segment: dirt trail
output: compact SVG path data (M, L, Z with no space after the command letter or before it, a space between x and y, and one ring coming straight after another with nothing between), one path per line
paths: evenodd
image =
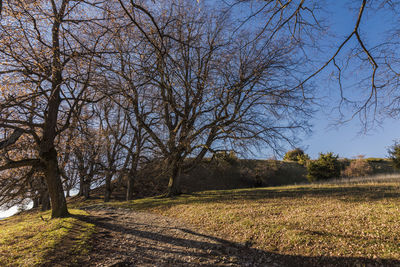
M268 252L251 247L251 243L240 244L206 234L203 230L189 226L173 218L150 213L132 211L100 206L92 206L84 209L91 215L87 216L77 216L82 220L95 224L97 229L92 239L92 249L90 253L75 264L71 263L60 247L60 255L53 255L52 263L48 266L56 267L75 266L99 266L106 267L145 266L266 266L364 266L400 266L400 260L391 260L345 257L283 255L278 253Z
M265 252L249 248L249 244L237 244L222 239L207 235L198 230L187 226L172 218L149 213L110 209L95 209L86 209L91 214L84 219L97 225L97 232L93 239L93 250L78 266L206 266L279 266L273 258ZM69 264L62 261L60 265Z

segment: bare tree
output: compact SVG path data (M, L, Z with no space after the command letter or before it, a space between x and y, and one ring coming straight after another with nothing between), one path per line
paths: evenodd
M105 183L105 202L109 201L112 191L119 186L126 182L126 199L130 201L133 197L134 183L138 170L145 158L143 153L151 151L148 142L148 137L142 126L137 123L131 103L120 93L118 84L112 84L102 72L101 63L97 63L100 65L100 72L98 78L103 86L106 85L107 89L102 88L101 93L107 97L104 100L96 105L96 115L100 123L99 129L103 137L102 139L103 149L101 157L101 164L104 175ZM113 86L118 87L117 91ZM115 183L111 184L114 179Z
M207 153L222 147L242 147L260 144L267 144L273 149L279 149L281 141L291 141L290 133L307 128L306 118L308 114L307 99L308 94L305 88L294 87L298 80L295 73L296 67L302 62L292 55L296 52L297 42L281 33L273 38L255 37L252 31L244 31L232 32L232 21L226 12L213 12L206 8L199 10L195 4L179 1L171 1L163 5L162 11L145 3L141 5L131 2L127 4L120 1L121 7L134 27L125 27L126 32L121 34L125 39L119 38L115 46L119 53L113 61L119 63L118 68L109 68L110 78L123 83L121 92L133 105L137 121L146 131L165 159L169 180L167 196L180 194L180 173L198 164ZM134 42L128 36L135 36ZM145 118L140 111L146 111Z
M65 199L61 180L55 143L56 138L68 128L70 119L82 99L83 94L89 86L91 64L100 36L91 43L85 37L95 23L101 17L89 17L99 12L90 12L84 13L84 9L96 9L94 3L88 2L83 2L43 0L44 1L7 1L3 7L3 16L0 27L0 78L2 98L0 104L1 111L0 120L0 127L7 130L3 133L15 132L3 144L11 145L18 142L18 136L30 136L37 147L38 153L31 158L23 157L19 159L14 158L0 168L1 170L18 168L28 166L35 168L40 167L44 174L51 201L52 217L61 217L68 216L68 212ZM77 66L80 72L69 71L71 66ZM86 25L83 32L82 24Z
M84 196L87 200L90 196L90 192L92 184L97 176L100 175L101 167L100 158L102 154L103 148L103 139L99 130L97 127L89 127L87 121L85 121L79 131L79 137L76 136L76 141L79 143L74 145L74 153L75 167L77 168L79 175L79 196Z
M129 157L124 152L123 141L127 136L127 123L122 113L122 110L111 101L108 99L98 105L97 115L101 122L100 127L101 134L103 137L103 154L101 157L101 164L105 181L105 190L104 201L106 202L110 201L111 194L114 188L112 181L118 173L120 168L125 168L129 161ZM126 163L122 163L124 157ZM122 167L119 165L123 164Z

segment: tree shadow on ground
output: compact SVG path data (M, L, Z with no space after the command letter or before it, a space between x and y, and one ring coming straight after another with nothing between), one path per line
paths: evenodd
M79 249L87 249L87 247L80 247L82 240L83 229L86 229L84 223L88 220L82 220L83 215L75 215L71 214L72 217L78 218L78 220L74 222L71 222L69 226L62 225L59 230L64 230L68 231L68 235L67 235L61 240L56 244L54 244L53 248L43 257L46 261L46 263L39 265L42 266L56 267L73 266L81 266L77 263L83 259L84 259L84 256ZM68 259L68 262L65 260Z
M251 242L237 243L181 227L155 226L151 224L130 222L122 223L111 217L83 216L75 216L83 221L95 224L98 231L93 242L93 251L106 261L108 256L108 266L140 266L144 265L159 266L276 266L377 266L400 266L400 260L387 260L358 257L332 257L326 256L312 257L292 255L285 255L269 251L265 251L251 247ZM78 264L81 266L94 265L95 256ZM109 242L116 235L126 238L118 242ZM180 232L177 236L170 232L175 233Z

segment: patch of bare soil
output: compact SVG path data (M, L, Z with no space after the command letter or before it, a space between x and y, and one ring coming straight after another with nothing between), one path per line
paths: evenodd
M149 213L112 209L99 209L93 210L88 209L90 216L81 218L97 225L97 232L93 238L92 251L83 261L77 265L82 266L166 266L279 266L270 254L249 248L250 244L237 244L205 234L198 230L187 226L172 218ZM60 262L56 265L68 265L67 258L65 262Z
M278 253L268 252L251 247L251 242L240 244L206 234L204 231L184 224L176 219L149 213L117 209L106 207L95 206L85 208L91 216L79 216L81 220L96 224L97 231L92 240L92 251L78 263L74 264L68 261L66 254L64 259L55 261L51 266L101 266L114 267L137 266L274 266L400 266L400 260L386 260L362 258L317 256L307 256L283 255Z

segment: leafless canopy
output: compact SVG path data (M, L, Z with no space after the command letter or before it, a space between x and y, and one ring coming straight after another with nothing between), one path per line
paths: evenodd
M400 111L398 39L398 31L393 31L388 40L371 47L362 31L367 12L396 11L396 1L359 1L354 17L354 23L345 37L332 49L324 50L319 39L328 31L322 10L329 4L319 1L293 0L283 1L228 0L222 1L153 0L76 1L72 0L0 1L0 136L0 164L1 178L0 204L11 198L1 198L5 194L30 198L46 185L55 217L67 216L68 212L63 194L64 188L71 189L78 183L83 195L87 196L93 182L106 183L105 198L108 199L113 189L112 180L127 181L127 199L131 199L134 179L140 166L148 159L161 159L170 178L167 195L180 193L179 179L181 173L200 163L204 157L220 150L254 151L260 147L278 151L287 143L294 144L299 133L309 130L308 122L312 112L314 82L327 70L332 70L337 77L341 95L340 109L349 105L353 114L366 118L380 110L396 117ZM368 68L357 84L366 97L353 101L342 82L346 73L359 67ZM317 58L312 56L316 51L322 55Z

